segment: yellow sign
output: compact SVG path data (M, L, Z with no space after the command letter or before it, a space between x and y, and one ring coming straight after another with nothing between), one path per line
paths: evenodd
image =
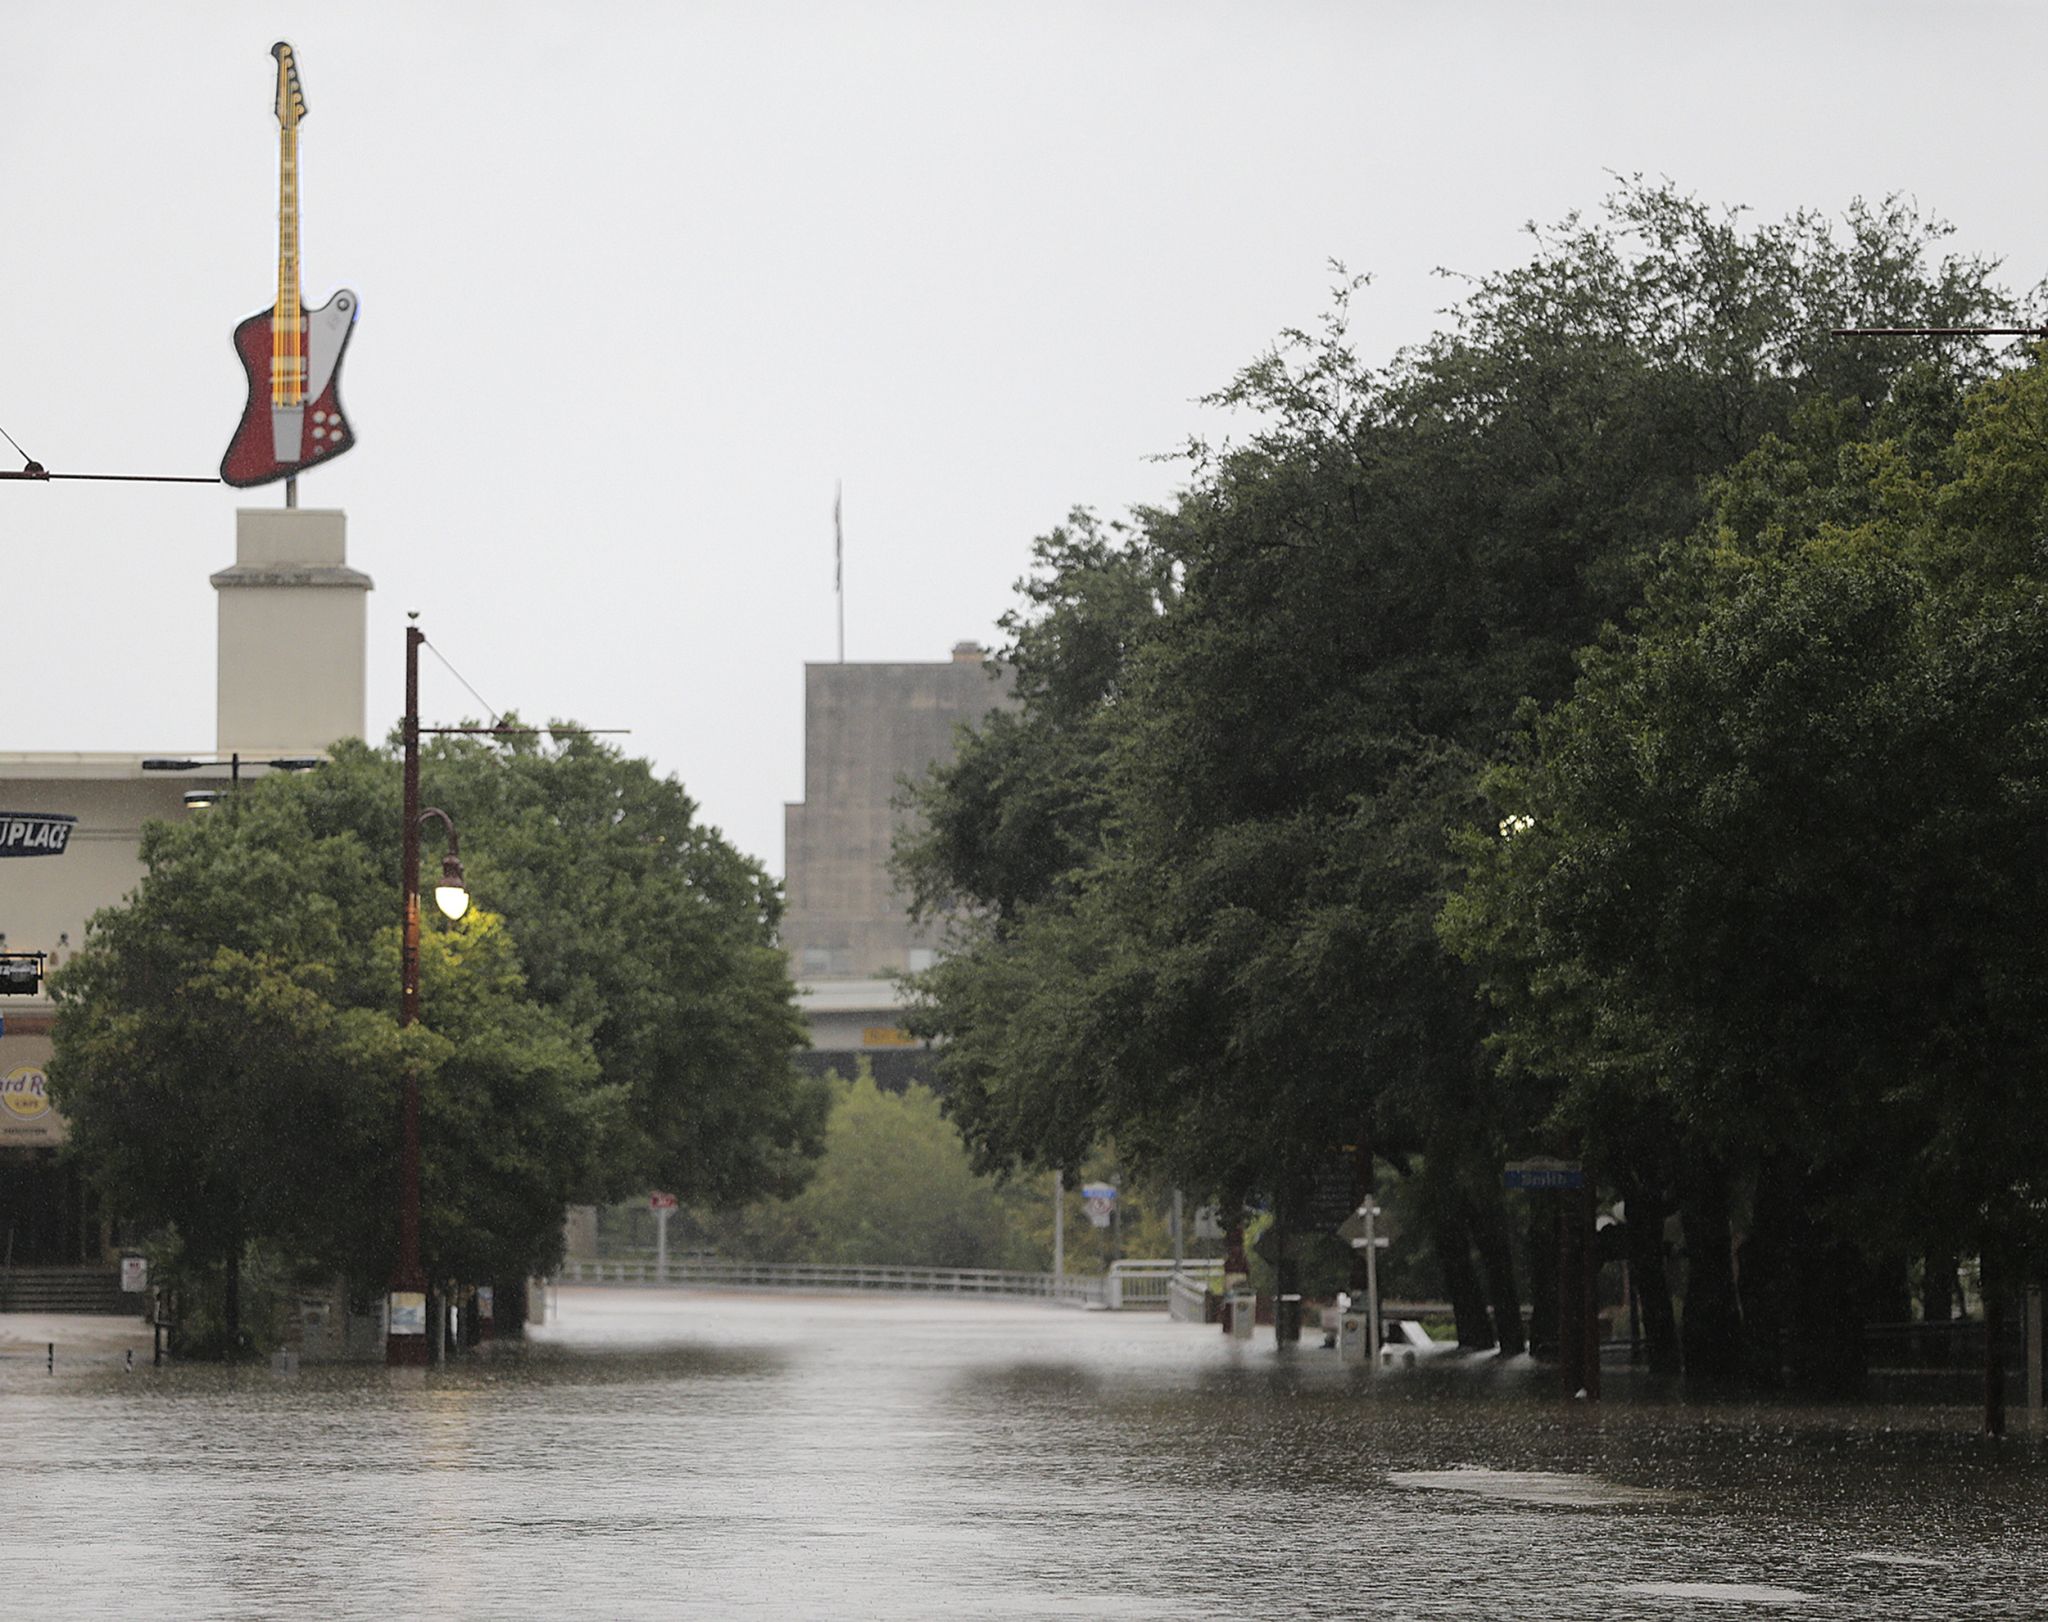
M46 1074L39 1066L25 1065L9 1071L0 1081L0 1104L10 1116L23 1120L38 1119L49 1112Z
M907 1047L916 1045L916 1038L899 1028L889 1027L864 1027L862 1034L863 1047Z

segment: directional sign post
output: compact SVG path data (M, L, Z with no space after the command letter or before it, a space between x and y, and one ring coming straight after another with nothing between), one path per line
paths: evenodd
M1593 1195L1586 1182L1583 1162L1546 1157L1507 1162L1502 1170L1505 1188L1557 1193L1562 1201L1559 1224L1558 1354L1567 1393L1597 1401L1599 1396L1599 1341L1597 1307L1598 1260L1593 1231Z
M666 1283L667 1249L667 1228L670 1215L677 1208L678 1202L676 1195L664 1192L652 1192L649 1197L649 1205L655 1216L657 1227L657 1281Z
M1355 1213L1338 1229L1355 1248L1363 1252L1367 1271L1367 1360L1370 1370L1376 1373L1380 1367L1381 1333L1377 1261L1377 1250L1390 1246L1390 1238L1376 1232L1375 1224L1382 1212L1369 1196ZM1356 1236L1344 1232L1356 1223Z

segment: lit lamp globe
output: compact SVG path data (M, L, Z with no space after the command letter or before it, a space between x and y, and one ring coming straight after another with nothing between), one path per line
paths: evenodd
M470 898L465 886L463 871L459 858L451 852L444 859L443 872L440 883L435 886L434 899L441 912L450 920L460 920L468 910Z

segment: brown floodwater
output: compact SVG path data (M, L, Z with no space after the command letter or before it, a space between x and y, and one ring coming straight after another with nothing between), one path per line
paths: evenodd
M1153 1316L938 1298L790 1296L563 1288L558 1319L532 1340L402 1385L378 1369L236 1370L0 1360L0 1617L1187 1617L1329 1615L1353 1617L2048 1616L2048 1462L2031 1437L1985 1443L1967 1409L1684 1403L1615 1368L1600 1406L1569 1403L1530 1365L1448 1357L1372 1377L1309 1342L1287 1354Z

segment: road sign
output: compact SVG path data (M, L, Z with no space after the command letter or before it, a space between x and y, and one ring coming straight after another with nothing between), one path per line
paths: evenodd
M649 1195L649 1206L651 1210L658 1211L675 1210L678 1206L677 1196L663 1192L654 1192Z
M1117 1205L1118 1191L1115 1186L1104 1183L1083 1184L1080 1190L1086 1213L1092 1225L1097 1228L1108 1228Z
M1364 1241L1368 1228L1362 1207L1345 1220L1335 1231L1338 1238L1357 1247ZM1393 1236L1393 1228L1383 1208L1375 1208L1373 1232L1375 1246L1387 1249Z
M1547 1158L1506 1162L1503 1174L1503 1186L1510 1189L1541 1190L1574 1190L1585 1186L1582 1162Z

